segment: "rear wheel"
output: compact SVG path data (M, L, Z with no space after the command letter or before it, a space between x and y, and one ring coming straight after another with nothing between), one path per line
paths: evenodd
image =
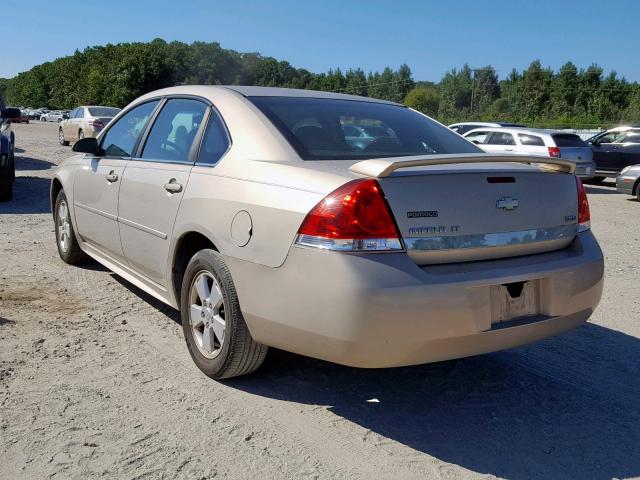
M219 254L213 250L207 249L199 252L192 258L186 269L181 288L181 317L184 335L191 357L201 371L211 378L218 379L230 378L251 373L262 365L269 347L259 344L253 340L242 315L230 271Z
M59 144L63 146L68 146L69 144L69 142L65 140L65 138L64 133L62 128L59 128Z
M63 189L58 194L55 205L54 216L56 241L59 254L62 260L66 263L74 265L81 263L87 260L87 255L81 249L77 241L72 223L71 222L70 213L67 198Z

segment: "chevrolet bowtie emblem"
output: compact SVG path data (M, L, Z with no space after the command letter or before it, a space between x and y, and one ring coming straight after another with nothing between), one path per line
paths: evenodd
M516 209L519 205L519 201L517 199L509 197L503 197L499 199L498 199L496 203L496 208L503 209L509 211Z

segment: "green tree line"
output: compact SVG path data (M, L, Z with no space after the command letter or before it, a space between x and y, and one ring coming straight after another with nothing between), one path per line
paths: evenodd
M156 39L146 43L125 43L91 47L72 55L38 65L10 79L0 79L0 90L10 105L70 109L81 104L113 105L121 107L148 91L180 84L237 84L299 88L348 93L402 102L432 116L445 123L468 120L516 121L535 126L605 126L616 123L640 121L640 84L626 81L614 72L607 74L597 64L580 69L569 61L556 72L535 60L522 72L514 70L501 80L491 66L473 69L467 65L449 70L438 83L414 81L410 68L403 64L397 70L387 67L381 72L365 72L358 68L315 73L258 53L242 53L223 48L216 42L196 42L189 44Z

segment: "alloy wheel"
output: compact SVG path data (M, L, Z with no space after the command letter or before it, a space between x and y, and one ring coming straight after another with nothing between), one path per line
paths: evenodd
M58 228L58 240L61 250L66 253L69 248L71 240L71 234L70 221L68 209L65 199L59 203L58 210L57 222Z
M193 339L200 353L207 358L214 358L219 354L224 342L226 325L224 313L224 303L221 289L218 282L209 271L202 270L195 275L190 288L190 303L189 318Z

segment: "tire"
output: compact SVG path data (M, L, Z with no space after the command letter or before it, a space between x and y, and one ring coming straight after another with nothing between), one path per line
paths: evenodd
M58 134L59 140L59 144L63 146L68 146L69 144L69 142L65 140L64 135L63 129L61 128L59 128L59 136Z
M68 202L64 190L61 190L57 196L54 209L54 222L56 243L60 257L66 264L76 265L85 262L88 258L86 254L80 249L70 217L70 212L68 206ZM63 205L67 208L61 209Z
M80 129L78 133L78 139L81 140L85 138L85 137L84 133L82 129Z
M15 174L15 166L11 155L6 158L6 164L4 168L0 168L0 202L9 201L13 198L13 182Z
M194 362L203 373L213 379L224 379L248 374L261 367L269 348L254 341L248 329L241 312L237 295L230 272L220 254L210 249L204 249L194 255L187 266L182 283L180 309L183 331L189 352ZM219 320L223 320L225 326L221 326ZM203 297L208 300L208 304L202 301ZM207 288L201 288L205 281Z

